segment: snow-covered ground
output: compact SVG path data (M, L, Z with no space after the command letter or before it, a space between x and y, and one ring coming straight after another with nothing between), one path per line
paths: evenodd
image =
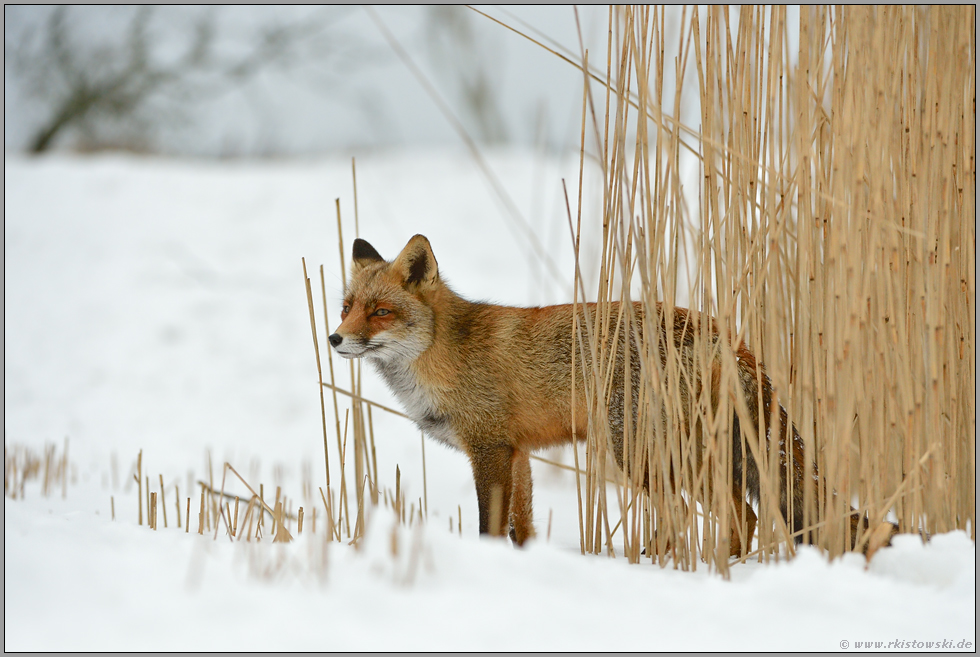
M209 453L217 478L225 461L268 492L281 484L284 493L310 509L318 500L302 498L303 480L322 487L323 446L317 378L300 257L305 257L314 286L321 345L325 345L319 296L319 264L323 264L332 327L336 325L341 287L335 199L340 197L346 251L355 233L350 160L207 164L122 157L25 159L5 157L4 365L5 445L43 451L44 444L68 445L72 471L66 495L43 496L37 481L27 483L23 499L4 498L5 650L372 650L839 650L877 641L887 648L975 650L975 545L963 532L937 536L928 544L903 536L867 564L857 554L829 563L815 550L803 549L792 563L736 565L728 582L702 569L692 573L579 554L574 483L570 477L535 462L535 510L539 539L522 551L476 535L476 501L467 460L434 442L425 443L427 525L397 528L388 509L375 509L361 549L323 542L307 530L290 544L232 542L174 528L174 500L169 498L170 527L153 532L137 524L137 492L130 474L138 453L155 489L162 473L169 497L207 476ZM566 178L575 212L578 161L556 161L525 152L491 152L487 160L524 219L513 216L466 154L405 152L367 157L357 161L359 233L389 258L416 232L429 236L442 273L466 296L514 304L542 304L569 300L572 261L561 179ZM381 484L393 490L396 464L409 500L423 497L421 438L416 428L378 411L373 414ZM555 281L529 242L520 222L526 221L565 278ZM365 368L365 396L397 408L382 384ZM588 176L585 220L593 236L597 183ZM339 477L335 438L330 433L332 476ZM448 526L462 512L462 537Z

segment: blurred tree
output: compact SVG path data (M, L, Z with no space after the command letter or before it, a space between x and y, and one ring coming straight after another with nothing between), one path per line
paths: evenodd
M253 16L233 39L223 34L231 21L219 19L220 8L184 9L183 15L159 20L159 7L105 7L95 14L92 9L61 6L49 10L46 20L15 30L5 8L5 56L9 70L43 109L43 118L37 121L26 146L34 153L43 152L70 135L78 148L93 149L112 147L139 150L151 149L155 130L164 124L181 120L188 106L238 88L273 66L284 70L315 66L322 75L324 62L330 59L347 68L371 59L371 54L342 30L330 30L352 10L328 6L286 21Z

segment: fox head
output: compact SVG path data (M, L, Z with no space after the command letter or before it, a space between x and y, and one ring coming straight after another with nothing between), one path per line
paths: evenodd
M413 360L432 344L434 333L434 311L428 300L441 284L437 264L428 240L423 235L414 235L394 261L388 262L365 240L356 239L353 245L350 281L346 285L340 326L328 339L332 347L344 358L364 357L383 362L399 359Z

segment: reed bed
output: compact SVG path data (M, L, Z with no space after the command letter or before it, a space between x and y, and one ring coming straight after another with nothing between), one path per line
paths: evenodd
M847 515L851 503L871 520L857 545L866 546L877 524L889 517L905 532L933 533L966 528L975 539L975 7L803 8L795 25L784 8L699 9L671 17L660 7L611 8L606 71L590 70L586 51L579 54L585 82L582 154L597 159L604 175L602 265L598 281L577 281L577 292L599 297L595 325L580 327L577 352L597 359L583 390L593 409L581 485L582 548L588 552L618 552L694 570L701 561L725 574L732 522L732 420L761 401L743 394L732 346L744 341L764 365L776 394L803 438L808 469L805 486L804 528L832 556L851 548ZM627 426L625 476L614 500L604 494L610 443L605 415L618 340L639 334L642 375L639 387L624 392L639 399L640 416ZM779 460L742 420L742 452L756 455L762 481L757 556L761 561L792 553L794 542L778 507ZM722 391L718 401L684 392L685 357L659 329L658 301L670 325L677 300L716 318L722 340L714 347L703 329L695 338L694 376L706 382L719 362ZM681 106L699 108L696 123L679 121ZM642 316L617 310L630 300L642 303ZM693 457L699 440L706 456L699 468Z

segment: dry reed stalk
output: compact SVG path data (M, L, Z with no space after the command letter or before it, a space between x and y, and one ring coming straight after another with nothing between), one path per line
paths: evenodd
M175 483L175 503L177 518L177 525L178 529L182 527L182 520L181 515L180 502L179 485Z
M281 486L277 486L273 506L273 523L272 532L274 535L278 533L279 520L282 514L282 507L284 507L284 500L282 497L282 493ZM279 512L274 510L279 507Z
M491 536L498 536L500 529L500 520L504 512L502 505L503 491L500 486L494 486L491 492L491 497L489 513L490 533Z
M142 526L143 522L143 506L142 483L142 450L140 450L138 454L137 465L137 471L134 477L138 485L138 502L139 506L138 517L138 524Z
M190 510L191 498L187 496L186 511L185 516L186 520L184 528L185 528L185 533L189 533L190 521Z
M207 451L208 473L208 484L206 488L208 494L207 517L208 524L207 528L209 532L211 531L212 521L213 520L216 538L218 527L217 528L220 505L220 500L216 499L213 494L214 488L213 461L210 449Z
M157 528L157 493L151 491L148 509L149 525L150 529L155 531Z
M337 389L332 360L332 349L327 349L328 365L330 377L330 384L321 384L331 389L335 416L335 429L339 455L343 452L339 409L337 397L338 387ZM320 266L321 298L324 315L324 323L326 335L330 334L328 311L324 271L323 265ZM342 492L341 506L346 506L346 493ZM342 479L344 464L342 460L341 462ZM329 478L327 482L328 490L330 485ZM343 267L343 259L341 263Z
M199 519L199 523L198 534L202 536L204 532L205 518L205 485L202 481L201 486L200 504Z
M367 410L368 426L370 439L371 465L372 470L375 474L372 490L372 504L378 506L379 489L378 474L376 451L373 427L372 408L371 404L366 405Z
M360 528L360 533L356 533L352 539L352 543L358 541L363 537L365 530L366 508L364 507L365 499L365 489L370 489L371 484L367 475L365 475L361 485L360 498L361 504L358 508L358 521L355 525Z
M345 467L346 459L346 450L349 413L349 408L345 413L343 440L340 453L341 473L341 478L339 495L340 499L340 507L339 512L341 516L338 520L338 525L343 521L349 539L351 537L349 515L349 511L347 503L346 484L346 471Z
M326 482L329 487L330 480L327 431L325 409L325 402L323 390L323 376L316 329L315 316L311 284L307 272L305 258L302 258L302 264L310 318L318 375L322 424L324 447L325 470Z
M322 488L319 489L325 508L327 527L327 536L331 538L328 539L340 542L341 538L340 531L340 525L335 521L333 511L333 498L332 493L329 488L325 496Z
M243 534L245 536L248 543L251 539L251 535L253 523L253 511L256 507L256 497L254 494L249 500L244 516L242 519L241 527L245 531L237 532L237 538L240 543Z
M274 535L273 542L290 542L292 538L285 525L285 520L283 516L283 502L279 501L276 504L274 513L275 523Z
M394 508L396 516L400 522L404 523L403 504L401 494L401 485L400 481L401 477L400 473L400 469L398 465L396 465L396 476Z
M167 520L165 498L164 482L162 474L159 474L160 486L160 494L159 496L160 504L163 514L164 527L167 528L168 525Z
M304 509L301 505L298 510L297 529L298 534L302 533L303 527Z

